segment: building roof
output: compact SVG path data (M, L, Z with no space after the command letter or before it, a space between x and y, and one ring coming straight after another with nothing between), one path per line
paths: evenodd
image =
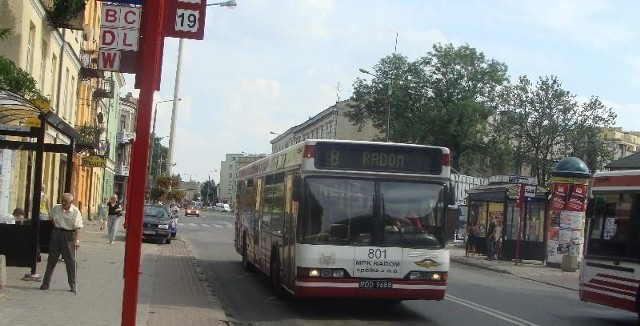
M622 158L605 165L605 168L614 170L617 169L640 169L640 152L638 152Z

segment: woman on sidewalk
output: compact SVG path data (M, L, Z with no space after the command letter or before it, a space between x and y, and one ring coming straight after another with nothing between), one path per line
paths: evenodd
M115 243L115 237L117 232L118 226L118 221L120 216L122 216L122 209L117 197L114 193L110 199L111 200L107 203L108 213L108 237L111 245Z
M100 231L102 231L106 228L107 224L108 214L108 198L104 197L102 202L99 204L98 209L98 221L100 225Z

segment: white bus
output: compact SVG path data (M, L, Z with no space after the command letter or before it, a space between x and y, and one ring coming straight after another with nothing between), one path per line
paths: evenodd
M581 300L609 306L634 312L639 312L640 278L640 170L602 172L594 174L592 190L593 198L589 201L590 207L588 211L583 264L580 269L580 281L579 296Z
M280 297L288 293L296 298L322 297L327 298L374 298L395 301L414 299L442 300L445 295L449 266L449 252L446 247L446 215L450 178L450 153L448 148L406 144L332 140L306 140L278 153L273 154L240 169L238 179L235 246L246 268L255 267L270 277L274 292Z

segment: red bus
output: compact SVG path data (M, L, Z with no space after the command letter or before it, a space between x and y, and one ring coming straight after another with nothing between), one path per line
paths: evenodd
M590 207L587 218L584 257L580 271L580 281L579 296L581 300L609 306L634 312L639 312L640 280L640 170L600 172L594 175L592 190L593 198L589 201Z

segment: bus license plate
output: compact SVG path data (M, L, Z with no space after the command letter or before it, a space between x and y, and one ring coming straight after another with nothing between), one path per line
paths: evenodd
M392 281L384 280L362 280L358 283L360 288L371 289L390 289L394 286L393 285Z

